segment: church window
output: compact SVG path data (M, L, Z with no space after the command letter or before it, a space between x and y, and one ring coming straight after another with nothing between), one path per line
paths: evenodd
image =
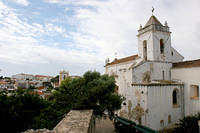
M179 93L178 89L174 89L172 93L172 100L173 106L174 108L178 107L179 101L178 102L179 97Z
M163 39L160 39L160 54L164 54L164 44Z
M177 93L174 89L173 94L173 104L177 104Z
M191 99L198 99L199 97L199 86L197 85L190 85L190 93Z
M147 59L147 41L145 39L143 42L143 57L146 61Z

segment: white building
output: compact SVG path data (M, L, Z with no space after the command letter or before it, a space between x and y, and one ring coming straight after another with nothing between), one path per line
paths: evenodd
M52 76L40 75L35 75L35 79L38 81L46 82L50 82L50 81L53 77Z
M19 80L31 80L35 79L34 75L21 73L20 74L12 75L12 78Z
M140 26L137 37L138 39L138 54L120 59L116 59L112 62L106 61L106 74L112 75L115 77L118 88L118 93L125 97L126 101L123 103L122 108L118 114L122 116L146 126L157 130L162 129L173 124L183 117L187 115L194 114L200 111L199 87L200 83L200 78L197 77L200 75L200 60L188 61L183 61L184 57L173 48L171 44L171 33L168 26L167 21L163 26L155 16L151 16L147 23L146 23L144 27Z

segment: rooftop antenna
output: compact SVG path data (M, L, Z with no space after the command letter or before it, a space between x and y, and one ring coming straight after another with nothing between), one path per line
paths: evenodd
M153 6L152 7L152 17L153 15L154 10L155 10Z

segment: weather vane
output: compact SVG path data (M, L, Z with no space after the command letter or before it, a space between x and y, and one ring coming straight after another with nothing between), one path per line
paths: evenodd
M152 8L152 14L153 16L154 9L153 5Z

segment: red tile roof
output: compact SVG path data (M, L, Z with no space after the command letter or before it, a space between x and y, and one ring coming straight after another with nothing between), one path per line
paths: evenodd
M35 75L35 77L49 77L51 76L41 75Z
M40 86L38 89L40 90L46 88L44 86Z
M116 59L110 63L106 64L106 66L116 64L122 63L135 60L136 58L137 60L138 55L132 55L134 56L129 56L124 58L118 59Z
M41 95L45 94L44 93L40 91L37 91L36 94Z
M0 84L4 85L7 84L9 84L5 81L0 81Z
M187 68L196 67L200 67L200 59L196 59L198 60L192 60L186 61L175 63L173 63L173 68Z

